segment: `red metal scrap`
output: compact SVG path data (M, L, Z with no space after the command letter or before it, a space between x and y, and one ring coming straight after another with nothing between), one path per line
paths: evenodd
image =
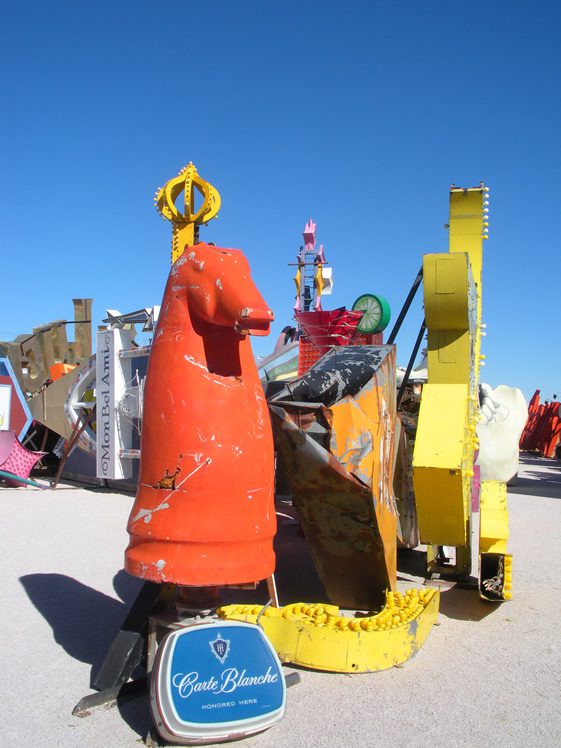
M561 404L557 401L540 404L540 390L536 390L530 402L528 410L528 420L520 441L520 449L530 451L536 451L547 457L555 457L561 444Z

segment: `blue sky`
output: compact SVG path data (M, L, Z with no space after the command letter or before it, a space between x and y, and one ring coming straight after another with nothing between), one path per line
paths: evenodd
M2 93L0 240L2 244L0 339L9 339L43 322L72 316L72 296L93 296L96 324L109 306L124 311L159 303L169 268L170 227L153 210L153 191L190 160L221 193L223 205L219 218L201 231L201 239L245 250L257 284L277 316L271 338L255 340L259 354L269 352L280 329L291 320L294 291L291 268L305 221L312 215L334 271L335 286L325 307L350 306L359 294L369 292L387 296L396 315L426 252L447 251L448 185L473 186L484 180L491 190L490 239L485 245L483 307L486 325L484 381L520 386L528 398L538 386L545 397L561 390L559 275L561 169L561 6L555 2L486 0L469 3L359 0L295 2L220 0L211 3L168 1L34 2L1 4L0 56ZM398 342L398 362L405 364L422 317L420 294Z

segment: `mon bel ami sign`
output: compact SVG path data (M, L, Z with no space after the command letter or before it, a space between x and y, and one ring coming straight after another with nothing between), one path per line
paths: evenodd
M163 640L158 651L151 680L151 710L158 731L165 739L175 742L196 743L230 739L254 733L269 727L284 716L286 690L284 678L277 655L261 629L251 624L231 622L212 622L184 628L170 633Z

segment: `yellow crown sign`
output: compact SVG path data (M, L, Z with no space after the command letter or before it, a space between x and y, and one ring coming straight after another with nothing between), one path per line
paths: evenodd
M163 218L170 221L173 229L171 258L173 264L181 255L186 247L194 245L198 239L198 226L208 222L217 215L221 205L220 193L208 182L200 177L194 164L191 162L182 169L177 177L170 180L157 190L155 197L155 205ZM195 194L196 190L202 199L200 207L195 211ZM179 210L177 202L183 192L183 209Z

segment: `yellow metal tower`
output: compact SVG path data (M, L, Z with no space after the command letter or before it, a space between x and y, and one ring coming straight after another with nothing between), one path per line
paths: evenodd
M482 257L483 240L488 238L488 188L482 184L475 188L463 189L452 186L450 196L449 253L425 255L423 265L425 316L428 333L428 382L423 389L413 461L414 486L422 542L429 546L429 566L439 567L433 546L454 546L456 551L455 565L445 570L460 576L469 576L471 568L471 518L472 496L479 489L474 483L474 463L478 446L476 428L479 412L479 380L481 359ZM481 506L480 588L485 598L485 583L490 574L495 580L501 567L503 578L500 595L492 599L503 599L510 596L510 557L505 557L507 530L506 492L483 484Z

